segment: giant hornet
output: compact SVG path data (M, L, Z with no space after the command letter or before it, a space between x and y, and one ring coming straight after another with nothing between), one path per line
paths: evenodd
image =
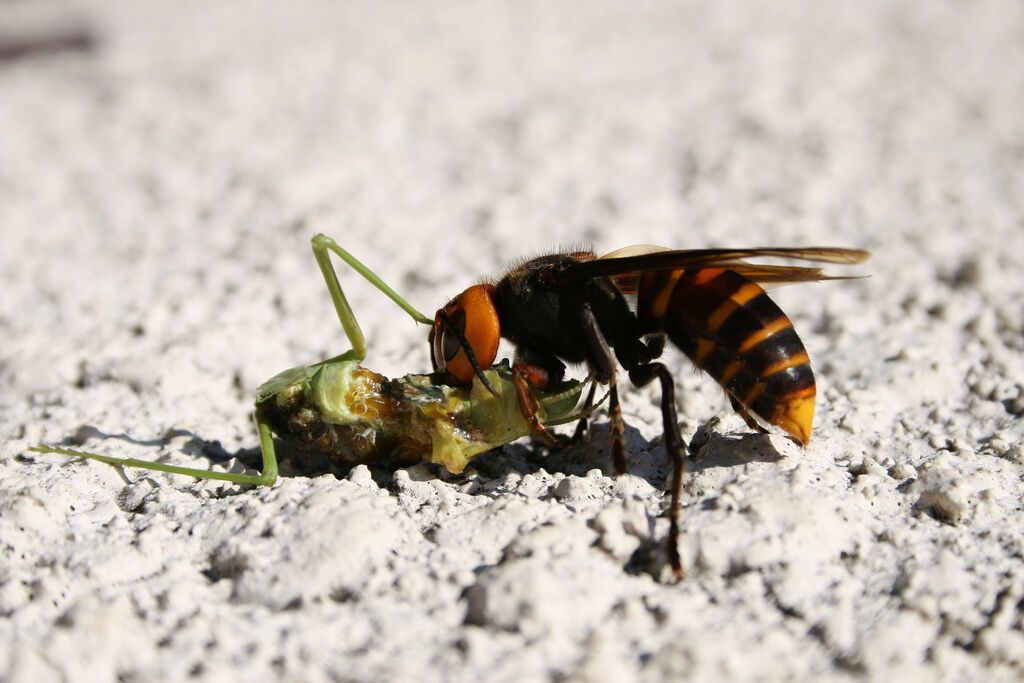
M616 381L616 362L626 370L633 385L642 386L659 379L665 446L674 468L667 554L675 576L683 576L677 538L685 450L675 411L673 375L659 361L666 337L724 389L734 410L756 431L766 432L759 420L779 427L803 446L810 440L814 412L816 385L806 349L783 311L770 299L762 286L846 278L822 274L822 268L753 264L743 260L750 257L769 257L839 264L856 264L869 258L868 251L839 248L773 248L677 250L634 245L599 258L590 250L540 256L514 265L500 279L472 285L437 311L429 336L434 368L453 384L466 384L477 378L487 387L483 371L494 361L501 337L510 340L516 347L512 371L520 409L535 434L550 443L557 442L540 421L532 390L562 381L566 363L585 363L596 380L608 385L613 465L617 475L626 471L626 449ZM636 296L635 312L626 296ZM585 411L576 436L585 426ZM593 385L586 402L593 401Z

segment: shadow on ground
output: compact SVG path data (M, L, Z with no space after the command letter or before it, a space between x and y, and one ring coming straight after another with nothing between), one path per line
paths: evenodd
M487 481L500 480L512 472L522 476L543 472L583 476L595 469L612 476L610 428L606 422L591 426L582 440L560 449L550 449L536 442L514 443L484 454L473 460L469 469ZM90 442L100 442L97 450L103 453L102 442L115 440L146 448L166 447L178 439L186 439L178 450L199 460L205 459L210 464L224 464L236 458L249 469L262 469L262 456L259 446L230 452L216 440L209 440L186 429L172 429L157 437L142 439L123 433L107 433L90 425L82 425L74 434L61 442L63 446L79 448ZM742 434L713 432L713 421L700 428L692 439L686 465L687 472L697 472L714 468L733 467L755 462L776 462L783 458L766 434ZM661 438L648 440L636 429L627 425L625 433L628 472L645 480L653 487L663 489L671 469ZM275 445L281 476L314 478L327 474L343 479L354 466L338 465L325 455L296 449L275 438ZM425 464L416 472L414 467L413 478L436 478L448 481L460 481L465 475L447 473L439 465ZM370 467L373 478L380 487L387 487L400 466L373 463ZM203 468L198 461L192 466Z

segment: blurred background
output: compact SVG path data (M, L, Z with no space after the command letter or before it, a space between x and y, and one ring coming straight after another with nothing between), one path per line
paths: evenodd
M41 347L32 333L111 320L165 339L215 326L225 333L281 344L277 326L288 326L299 357L326 350L331 321L304 242L317 230L330 233L428 312L467 283L525 254L586 242L604 252L631 242L689 246L831 243L876 249L873 270L940 268L954 273L963 261L1016 258L1006 250L989 250L992 234L1020 231L1023 77L1021 6L1017 3L681 3L406 2L45 2L0 4L0 223L5 294L0 317L15 385L35 388L70 379L64 347L39 368L30 363ZM408 345L409 325L394 312L363 317L377 344L393 352ZM246 310L197 303L192 288L196 281L213 301L230 290L249 302ZM376 294L355 286L355 311L376 307ZM60 311L47 303L46 293L80 300ZM419 369L427 359L421 350L396 362ZM274 366L246 360L263 375Z

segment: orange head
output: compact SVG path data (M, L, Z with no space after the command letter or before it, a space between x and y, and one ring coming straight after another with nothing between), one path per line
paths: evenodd
M480 284L468 288L437 311L429 337L432 350L432 360L435 371L443 373L453 383L465 385L470 384L475 376L479 376L484 385L491 389L482 372L492 364L496 356L501 334L500 325L493 297L494 285Z

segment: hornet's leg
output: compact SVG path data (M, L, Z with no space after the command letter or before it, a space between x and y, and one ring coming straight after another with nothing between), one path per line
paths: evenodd
M550 448L557 448L565 445L565 439L547 429L541 422L538 416L540 407L538 402L530 389L529 370L524 366L513 366L513 382L517 396L517 401L520 411L530 428L532 435L539 438Z
M647 335L639 346L636 360L638 364L646 364L661 356L664 350L666 339L664 334L659 333Z
M430 325L434 321L422 314L397 293L378 276L330 238L322 234L317 234L312 238L311 243L315 258L323 275L340 322L352 346L350 351L332 360L363 360L366 355L366 345L364 337L339 282L328 252L333 252L346 263L404 310L417 322Z
M263 461L261 474L256 475L220 472L172 465L152 461L103 455L42 445L34 446L27 450L42 453L52 453L95 460L119 467L132 467L191 476L201 479L212 479L244 484L270 486L274 484L278 475L278 466L270 426L258 416L256 422L259 435Z
M593 359L597 366L598 379L605 380L609 385L609 413L614 474L626 473L626 451L624 429L617 389L616 376L616 359L589 305L585 303L582 308L583 326Z
M575 443L581 440L587 431L589 422L589 416L592 409L597 386L596 382L592 382L584 403L582 405L582 416L579 420L573 435L570 440L570 443Z
M666 452L673 464L672 496L670 514L670 526L666 549L672 570L677 580L683 577L683 571L678 546L679 522L682 486L685 464L684 458L685 448L679 429L674 399L674 386L673 379L666 366L661 363L651 363L633 368L629 373L631 381L637 386L644 386L656 378L660 380L662 392L662 411L664 436Z
M743 418L749 428L757 433L764 434L768 433L767 429L757 422L747 409L732 394L727 392L731 405L737 414Z
M555 357L545 353L526 349L517 349L513 364L513 382L517 396L517 401L521 414L530 427L532 435L539 438L548 448L557 448L566 445L567 440L547 429L538 418L540 406L530 387L544 389L560 382L564 374L565 366Z

